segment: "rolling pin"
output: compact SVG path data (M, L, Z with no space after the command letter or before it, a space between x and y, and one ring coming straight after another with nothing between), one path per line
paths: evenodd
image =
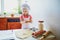
M49 31L45 33L44 33L40 39L41 40L42 40L48 36L51 32Z

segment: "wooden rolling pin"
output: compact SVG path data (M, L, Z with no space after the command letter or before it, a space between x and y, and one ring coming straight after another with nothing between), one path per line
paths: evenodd
M45 33L44 33L40 39L40 40L44 40L44 38L45 38L52 32L49 31Z

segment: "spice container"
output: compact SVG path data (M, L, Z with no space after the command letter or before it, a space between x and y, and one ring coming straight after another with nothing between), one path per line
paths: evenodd
M39 30L42 31L44 30L43 23L45 21L38 21L39 23Z

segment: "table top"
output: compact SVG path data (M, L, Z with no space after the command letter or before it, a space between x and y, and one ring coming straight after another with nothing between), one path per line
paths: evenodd
M21 29L17 29L15 30L8 30L0 31L0 40L7 40L11 39L18 40L22 40L22 39L16 37L15 33L17 33L15 32L20 30L21 32ZM38 40L34 38L33 39L32 35L24 39L25 40Z
M33 38L31 34L31 31L33 32L31 29L29 33L29 30L27 32L26 29L15 29L15 30L2 30L0 31L0 40L10 40L11 38L12 40L39 40L37 38ZM49 40L50 38L54 38L55 36L53 35L48 36L46 39L48 38ZM26 35L25 34L27 34L28 36L26 38L23 38L23 37L25 37ZM16 33L18 36L16 36ZM30 34L29 36L28 34ZM22 35L22 34L24 34ZM22 37L22 36L24 36ZM26 32L25 31L26 31ZM25 33L25 34L24 33ZM28 34L27 33L28 33ZM21 37L22 37L22 38Z

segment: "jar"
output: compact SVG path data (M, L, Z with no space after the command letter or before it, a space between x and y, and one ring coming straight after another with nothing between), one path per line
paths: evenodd
M44 30L43 23L45 21L38 21L39 23L39 27L38 27L40 31L43 31Z

